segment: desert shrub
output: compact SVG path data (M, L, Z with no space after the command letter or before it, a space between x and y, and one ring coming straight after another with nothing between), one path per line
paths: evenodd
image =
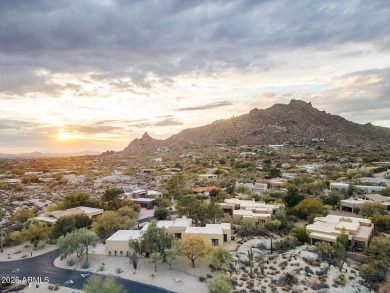
M337 280L336 278L335 283L340 285L344 287L346 284L346 278L344 274L340 274L337 276Z
M279 285L284 286L289 285L287 286L292 286L298 283L298 279L292 274L288 273L286 273L280 277L278 281L278 283Z
M67 265L69 266L73 266L74 264L74 260L71 259L67 261Z
M233 292L233 288L232 283L222 278L218 278L218 279L211 280L207 282L207 286L209 290L210 293L228 293Z
M308 264L312 266L318 267L320 264L321 263L316 260L311 258L303 257L302 259Z

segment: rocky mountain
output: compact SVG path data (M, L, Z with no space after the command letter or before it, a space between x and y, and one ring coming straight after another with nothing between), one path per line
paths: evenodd
M276 104L266 109L253 109L247 114L223 120L218 120L208 125L184 130L164 140L157 140L150 137L147 133L140 139L136 139L123 151L127 153L155 150L159 147L179 148L208 146L220 143L239 145L256 144L279 144L288 143L307 144L316 139L323 139L327 145L338 146L348 145L371 146L390 144L390 128L380 127L368 123L363 125L349 121L339 116L330 114L312 107L311 103L298 100L291 100L289 104Z
M157 147L162 147L166 145L166 142L163 140L158 140L153 138L149 136L147 132L143 134L143 136L139 139L135 139L122 151L125 153L136 153L145 152L156 151Z

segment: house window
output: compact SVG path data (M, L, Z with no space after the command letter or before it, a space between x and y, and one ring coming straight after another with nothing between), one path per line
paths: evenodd
M212 245L214 246L218 246L219 244L219 239L212 239Z
M175 233L175 238L177 239L181 239L181 233Z

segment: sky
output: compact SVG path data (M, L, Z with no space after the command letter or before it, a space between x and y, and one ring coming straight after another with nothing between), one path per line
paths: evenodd
M0 153L43 152L63 152L121 150L133 139L147 132L154 138L163 139L184 129L243 114L254 108L263 109L278 103L288 104L291 99L305 100L321 110L342 116L350 121L390 127L390 2L386 0L339 1L281 0L206 1L172 0L159 1L95 0L72 1L68 0L1 0L0 5Z

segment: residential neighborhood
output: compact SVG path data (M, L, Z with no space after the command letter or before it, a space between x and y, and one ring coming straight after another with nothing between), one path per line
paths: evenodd
M378 260L370 249L385 249L390 241L387 234L390 230L390 187L389 180L390 158L386 151L366 152L362 149L346 150L340 156L340 148L319 148L286 146L277 149L266 146L250 146L256 156L242 156L242 150L250 148L225 145L223 149L197 149L195 158L183 151L181 156L171 152L139 155L128 158L117 153L68 158L14 159L1 160L2 226L3 231L1 260L5 262L39 257L40 251L59 251L55 266L104 275L109 274L124 279L141 281L177 292L185 292L188 286L197 286L201 292L206 292L213 282L227 282L236 292L251 292L252 288L265 292L280 292L294 288L295 292L333 289L366 292L372 292L386 286L383 267L374 264ZM349 172L351 166L358 163L362 172ZM378 157L389 163L375 164ZM169 171L175 170L170 177L161 176ZM165 278L170 278L170 282L161 282ZM299 252L300 258L292 257Z

